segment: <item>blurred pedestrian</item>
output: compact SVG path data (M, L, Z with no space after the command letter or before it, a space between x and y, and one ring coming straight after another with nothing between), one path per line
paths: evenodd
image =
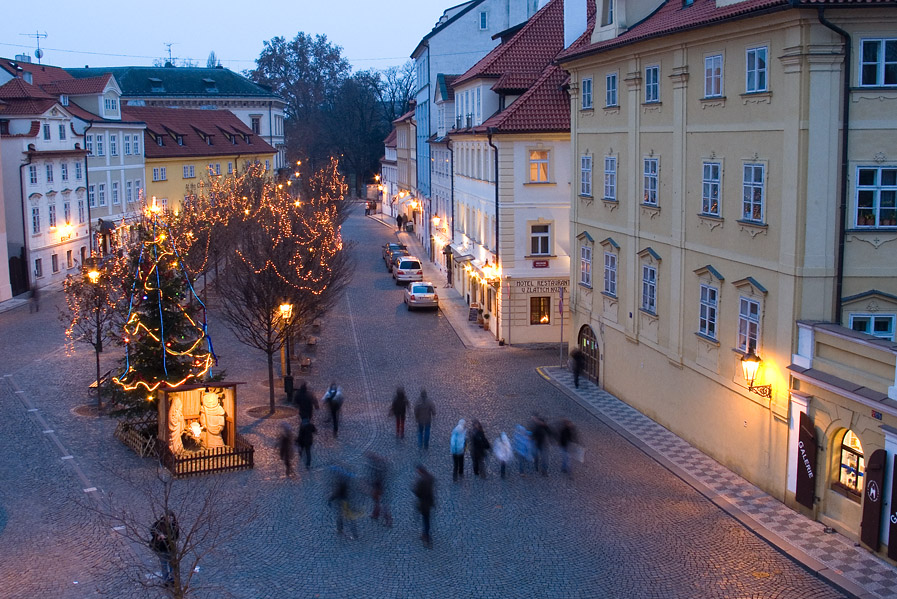
M464 472L464 456L467 446L467 440L466 423L464 419L460 419L457 425L452 431L450 439L450 449L453 460L453 481L457 482L458 478L463 478Z
M169 587L173 587L179 575L177 544L179 536L179 526L173 510L168 510L155 521L150 530L150 546L159 559L162 570L161 576L165 579L164 584Z
M299 448L299 455L301 459L304 452L306 469L310 471L311 457L311 450L314 440L314 435L317 431L315 426L310 420L304 420L300 426L297 436L296 442Z
M506 467L512 456L512 452L511 445L506 433L502 432L498 438L493 442L493 452L500 466L500 474L502 479L504 479L506 475Z
M336 515L337 533L342 535L344 530L344 522L348 522L352 533L347 536L352 539L358 538L357 529L355 522L357 515L352 508L350 503L351 495L350 480L352 476L348 471L340 467L333 467L334 480L331 494L327 503L332 503L336 500Z
M343 396L342 389L333 381L324 396L323 403L329 407L331 418L334 439L338 436L339 420L340 411L343 403Z
M35 285L31 291L29 307L29 312L39 312L40 306L40 293L39 288Z
M286 476L289 477L293 474L292 470L293 448L294 439L291 427L287 423L283 423L281 433L278 442L279 455L284 464L286 471Z
M418 426L418 444L419 448L428 449L429 443L432 420L436 413L435 406L432 401L428 397L426 391L422 389L420 393L420 397L415 407L414 413Z
M577 347L570 354L575 387L579 389L579 378L585 367L585 354Z
M300 422L304 420L313 421L313 411L320 408L320 404L315 396L309 389L307 383L303 382L296 394L296 402L299 410Z
M526 464L532 461L532 440L530 431L523 426L518 424L515 428L514 439L514 451L517 457L519 468L519 473L523 476Z
M542 476L547 476L548 462L548 447L549 441L552 435L552 431L543 418L537 414L534 413L530 428L532 436L533 448L533 458L534 468L537 472L541 469Z
M373 452L367 452L366 455L368 459L368 486L370 494L374 504L370 518L378 520L381 514L383 515L383 522L386 526L391 527L393 522L392 515L387 503L386 496L388 473L388 462L384 457Z
M431 512L436 503L435 484L435 480L431 473L421 464L416 467L417 477L413 490L414 493L417 498L417 508L421 515L423 529L421 538L427 548L432 548L432 541L430 533L431 527Z
M561 471L564 473L570 473L570 453L574 450L577 440L577 435L576 430L572 422L568 419L563 419L559 427L557 435L559 448L560 447L562 460Z
M395 418L396 428L396 437L404 439L405 429L406 414L409 403L403 387L399 385L390 408L390 414Z
M404 219L402 214L398 214L396 217L397 226L397 230L401 231Z
M472 424L472 428L470 445L474 476L480 476L484 479L486 475L485 468L485 458L491 447L481 423L475 419Z

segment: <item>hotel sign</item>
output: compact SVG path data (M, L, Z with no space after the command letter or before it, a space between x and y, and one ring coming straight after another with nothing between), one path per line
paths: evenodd
M534 260L533 263L533 268L548 268L549 266L549 260Z
M550 294L559 293L561 289L569 287L569 279L530 279L526 280L515 280L515 287L518 292L526 294Z

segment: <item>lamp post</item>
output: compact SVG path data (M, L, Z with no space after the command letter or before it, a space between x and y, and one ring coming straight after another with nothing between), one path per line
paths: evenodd
M759 366L762 361L755 352L752 343L748 348L748 353L743 356L741 360L744 378L748 383L748 390L761 396L768 399L772 396L771 385L759 385L755 386L754 383Z
M97 406L98 410L102 410L102 386L101 381L100 354L103 350L102 337L102 329L101 312L103 307L101 303L104 299L101 294L101 286L100 284L101 274L95 267L87 272L87 277L92 286L92 308L95 320L96 338L94 343L96 363L97 400Z
M292 313L293 305L285 301L279 307L280 315L283 321L285 340L285 357L286 365L284 379L284 390L287 396L287 400L291 402L293 391L293 379L291 371L290 344L291 332L290 325L290 321Z

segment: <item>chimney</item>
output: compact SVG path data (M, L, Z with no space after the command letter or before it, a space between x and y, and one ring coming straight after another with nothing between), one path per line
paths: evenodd
M587 23L587 2L592 0L563 0L564 4L564 47L567 48L586 31Z

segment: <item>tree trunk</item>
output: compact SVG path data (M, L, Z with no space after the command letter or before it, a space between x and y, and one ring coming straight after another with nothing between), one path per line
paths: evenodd
M275 402L274 379L274 371L273 366L274 362L273 357L273 351L267 351L268 363L268 369L269 391L270 412L272 415L275 411Z
M95 352L96 360L96 370L97 392L97 405L98 411L101 411L103 407L102 404L102 385L100 381L101 374L100 361L100 352L97 347Z

